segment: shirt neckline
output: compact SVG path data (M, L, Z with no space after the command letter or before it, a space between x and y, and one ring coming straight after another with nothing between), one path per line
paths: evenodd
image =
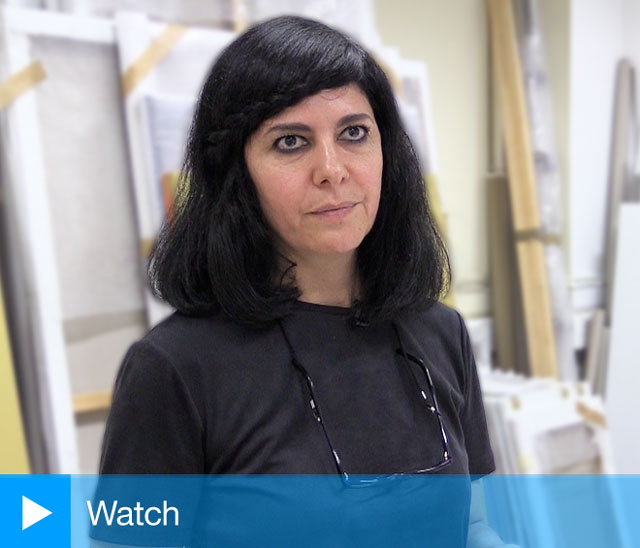
M296 300L294 304L294 309L304 311L317 312L329 314L340 315L349 315L352 311L352 307L343 307L330 305L326 305L308 302L304 301Z

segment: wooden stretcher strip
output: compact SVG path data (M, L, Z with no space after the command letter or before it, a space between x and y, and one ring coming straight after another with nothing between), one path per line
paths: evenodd
M562 236L558 234L550 234L544 233L539 230L521 230L515 232L514 237L517 242L528 240L538 240L545 244L562 245Z
M603 428L607 428L606 419L604 414L596 410L589 407L582 402L576 402L576 408L578 412L587 422L595 424Z
M513 229L515 233L522 231L540 231L540 221L530 132L521 65L519 57L511 0L488 0L493 59L499 96L510 191ZM527 348L532 375L558 377L558 372L555 339L553 330L551 304L544 255L544 244L538 239L526 239L516 243L516 255L522 299Z
M187 27L179 25L169 25L149 46L138 58L137 60L126 69L122 77L122 90L125 97L129 95L134 88L149 74L158 63L162 61L188 29Z
M73 396L73 410L76 415L109 410L112 399L112 391L102 391L100 392L92 392L77 394Z
M5 108L21 95L31 89L40 82L46 78L46 74L42 65L39 61L35 61L13 75L0 84L0 110Z

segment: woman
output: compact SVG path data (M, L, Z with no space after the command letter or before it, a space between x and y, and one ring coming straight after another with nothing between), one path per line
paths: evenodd
M494 470L478 382L468 337L460 315L436 302L448 283L448 258L430 215L416 155L402 126L388 80L370 55L351 39L319 23L293 17L282 17L257 25L238 38L220 55L207 78L196 108L187 148L182 185L171 222L166 225L153 252L150 273L155 292L178 310L130 349L119 373L104 440L101 473L224 474L339 474L348 485L390 475L424 472L483 475Z

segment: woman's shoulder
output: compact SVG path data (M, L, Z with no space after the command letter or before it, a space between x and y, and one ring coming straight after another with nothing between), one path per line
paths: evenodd
M239 354L257 352L267 344L265 340L270 336L270 330L253 329L237 323L220 313L203 316L195 316L174 312L155 326L143 337L131 347L134 352L150 353L178 367L184 367L188 365L210 367L223 358L227 361L232 360Z
M431 355L436 359L445 360L452 363L459 364L462 368L467 369L473 361L471 344L465 323L460 313L454 309L441 303L435 303L430 306L414 310L405 315L401 323L409 341L413 342L425 355Z
M192 315L188 315L175 311L164 319L151 328L148 332L141 340L150 344L162 347L170 346L175 343L182 344L186 342L193 342L201 340L202 336L206 334L210 336L231 327L231 322L226 321L225 315L220 314L202 315L198 316Z
M251 363L268 352L270 345L263 332L243 327L220 314L205 316L189 316L176 312L152 328L144 337L132 344L122 362L115 385L126 384L138 386L139 390L158 391L157 387L171 385L182 389L201 411L206 409L206 401L221 383L240 372L243 364Z
M403 316L402 321L408 326L412 326L418 329L423 329L424 331L441 337L448 338L454 337L459 341L461 337L466 335L466 329L463 318L458 311L440 302L434 302L427 306L423 306L410 310Z

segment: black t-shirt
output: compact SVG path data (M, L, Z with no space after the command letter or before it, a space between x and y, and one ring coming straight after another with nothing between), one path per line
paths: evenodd
M100 471L109 474L334 474L337 469L325 436L309 404L308 384L294 364L280 326L259 330L243 327L221 316L189 317L176 312L130 348L119 371L104 439ZM392 321L368 326L353 326L347 309L298 302L282 325L298 358L314 382L317 402L330 438L346 472L372 474L414 471L435 465L442 454L442 439L435 415L427 411L421 391L428 393L425 376L398 352L399 345ZM452 461L441 473L483 475L494 470L477 375L466 328L459 314L439 304L426 310L404 314L395 321L405 352L424 361L430 371Z

